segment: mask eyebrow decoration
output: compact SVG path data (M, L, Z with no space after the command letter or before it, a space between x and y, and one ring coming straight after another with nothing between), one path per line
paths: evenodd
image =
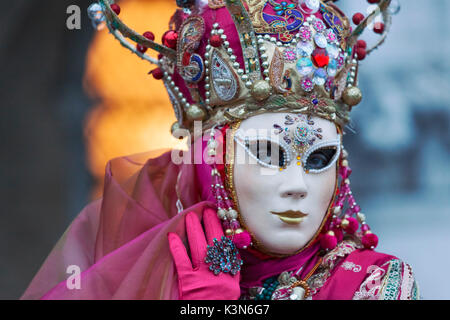
M284 168L291 162L292 157L291 149L287 143L277 137L273 138L265 136L258 137L252 137L244 136L239 132L237 132L234 137L235 142L244 148L248 155L256 161L256 162L264 167L275 169Z

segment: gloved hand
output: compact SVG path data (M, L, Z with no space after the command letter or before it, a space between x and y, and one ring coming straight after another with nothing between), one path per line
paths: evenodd
M219 219L215 211L210 208L206 208L203 213L203 220L205 228L205 233L196 214L191 212L185 216L186 228L192 261L189 257L185 247L179 236L174 233L169 233L168 236L170 250L175 263L179 281L179 298L183 300L237 300L240 296L240 287L239 285L240 275L239 271L236 275L222 272L216 276L209 268L209 264L204 261L207 253L207 243L212 247L214 238L220 241L223 235L223 230Z

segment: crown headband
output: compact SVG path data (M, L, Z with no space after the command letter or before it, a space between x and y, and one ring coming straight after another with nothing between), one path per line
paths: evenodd
M157 44L151 31L139 35L119 19L120 7L110 0L100 0L89 8L89 14L96 26L106 24L111 33L126 47L141 58L158 66L150 72L156 79L163 80L173 106L177 121L172 127L172 132L181 127L193 131L193 122L202 120L203 131L218 125L246 119L254 115L270 112L284 112L301 113L320 117L334 122L342 129L350 120L350 111L363 99L358 85L359 62L385 41L391 22L391 0L368 0L372 4L377 4L376 9L365 18L360 12L351 18L356 27L353 31L350 21L332 1L304 0L283 1L275 0L242 0L177 1L178 8L169 24L169 30L162 36L162 44ZM376 22L373 30L381 36L378 42L369 49L365 41L358 39L379 15L384 22ZM149 49L159 52L158 60L144 53Z

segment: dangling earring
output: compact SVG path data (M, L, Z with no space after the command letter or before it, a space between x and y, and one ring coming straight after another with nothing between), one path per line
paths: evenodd
M221 219L225 231L225 235L231 239L238 249L247 249L251 244L251 237L249 233L241 228L239 221L237 220L238 216L238 212L233 208L233 204L224 185L222 177L223 173L220 172L217 166L217 161L214 159L211 172L212 182L211 187L216 200L217 210L218 217ZM209 156L216 158L217 156L217 148L218 144L215 138L215 127L213 127L210 134L210 138L207 145L207 151Z
M338 174L341 182L336 200L333 206L333 215L328 228L328 232L323 235L321 239L321 247L326 250L331 250L335 248L338 242L342 241L344 232L349 235L356 235L366 249L375 249L378 244L378 238L375 234L371 232L370 228L366 221L365 215L361 212L361 208L356 202L350 188L350 182L349 178L353 170L348 166L347 153L343 148L341 160ZM344 210L344 205L346 205L346 210ZM356 231L360 228L360 232Z

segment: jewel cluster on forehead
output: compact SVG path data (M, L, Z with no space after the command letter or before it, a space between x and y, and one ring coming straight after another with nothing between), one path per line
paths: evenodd
M311 116L307 116L302 114L299 114L294 116L288 115L285 116L284 126L283 127L278 124L274 124L274 128L276 129L275 133L282 135L283 139L288 145L292 145L296 152L300 154L304 154L309 147L312 146L317 139L323 139L322 131L323 132L322 128L315 128L315 122L313 121ZM297 125L293 128L291 127Z

